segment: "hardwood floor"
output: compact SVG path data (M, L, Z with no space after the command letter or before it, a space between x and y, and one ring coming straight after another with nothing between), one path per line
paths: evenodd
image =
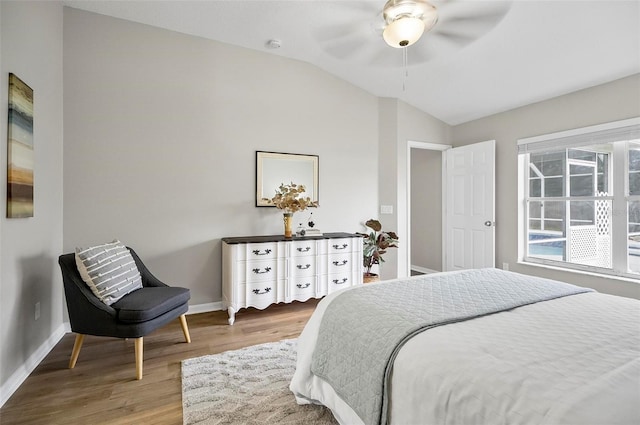
M317 304L318 300L310 300L304 303L279 304L262 311L253 309L241 310L233 326L228 326L226 311L187 315L192 344L186 344L178 319L144 338L144 378L139 381L135 380L134 340L87 336L74 369L67 368L76 334L66 334L44 360L0 410L1 425L22 424L46 425L93 424L182 424L181 379L181 360L298 336Z

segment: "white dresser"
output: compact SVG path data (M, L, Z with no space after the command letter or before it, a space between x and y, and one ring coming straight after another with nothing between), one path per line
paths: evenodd
M235 314L240 308L252 307L263 309L274 303L288 303L294 300L305 301L311 298L320 298L330 293L350 286L362 284L362 239L360 235L347 233L329 233L322 236L285 238L279 235L223 238L222 279L222 296L223 306L228 312L230 326L235 322Z

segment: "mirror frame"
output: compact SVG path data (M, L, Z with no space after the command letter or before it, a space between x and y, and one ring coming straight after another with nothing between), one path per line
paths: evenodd
M312 191L310 191L308 185L305 194L313 199L312 201L318 202L319 160L319 155L313 155L285 153L261 151L256 151L256 207L276 207L264 201L263 198L272 198L275 194L277 187L272 189L272 193L264 194L262 189L263 183L269 177L264 175L265 171L264 161L270 159L288 161L292 161L303 165L308 162L312 167L313 172L312 179ZM303 184L305 180L298 178L297 180L295 176L281 176L283 181L281 183L287 184L292 182L298 184Z

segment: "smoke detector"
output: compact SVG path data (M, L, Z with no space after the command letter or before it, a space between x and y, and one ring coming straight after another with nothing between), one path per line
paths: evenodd
M271 39L266 42L266 47L270 49L277 49L281 47L281 41L276 39Z

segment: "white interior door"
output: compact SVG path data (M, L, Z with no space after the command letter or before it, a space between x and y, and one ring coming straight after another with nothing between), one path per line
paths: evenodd
M445 164L446 187L445 192L445 271L495 266L495 141L493 140L447 150Z

